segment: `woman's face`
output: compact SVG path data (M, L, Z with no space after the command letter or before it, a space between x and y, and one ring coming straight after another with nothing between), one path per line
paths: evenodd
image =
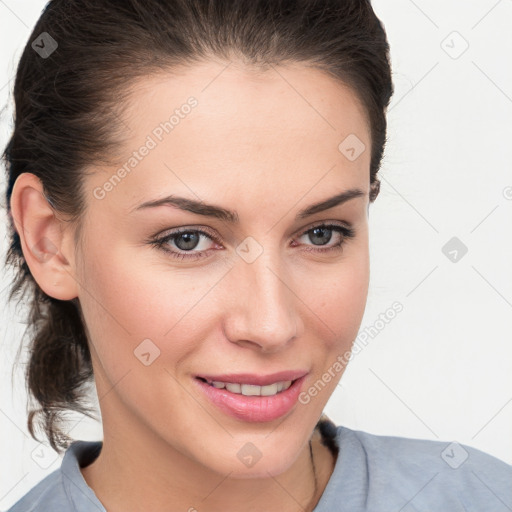
M89 334L105 437L129 444L132 453L178 453L188 461L233 477L277 475L290 466L304 446L344 370L339 361L354 341L364 312L369 280L368 224L370 137L363 110L352 91L320 72L298 64L257 73L241 66L210 63L173 73L141 78L121 119L126 139L122 149L124 158L118 167L95 169L85 185L87 207L76 277L80 285L79 298ZM276 376L275 381L299 380L281 396L249 397L203 383L198 376L227 380L225 374L250 374L248 382L280 372L293 372L293 376ZM345 201L325 209L310 207L351 190ZM192 213L184 200L199 203ZM220 209L233 213L234 218L218 214ZM164 202L171 195L183 202ZM248 393L257 388L240 387Z

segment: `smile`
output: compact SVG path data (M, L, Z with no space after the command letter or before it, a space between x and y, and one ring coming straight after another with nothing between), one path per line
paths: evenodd
M297 403L300 392L307 375L303 375L293 380L278 380L272 383L261 385L235 382L211 380L207 378L198 376L194 379L207 402L223 413L246 422L266 422L275 420L291 412ZM259 380L269 380L267 377Z
M277 382L269 385L262 386L250 384L245 384L216 381L209 381L202 379L210 385L218 389L225 389L229 392L246 396L272 396L286 390L291 386L293 381L290 380Z

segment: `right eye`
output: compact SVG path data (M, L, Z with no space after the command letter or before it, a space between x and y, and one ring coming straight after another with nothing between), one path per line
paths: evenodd
M208 249L204 249L192 252L200 243L203 237L215 242L220 243L213 235L205 231L201 230L186 228L180 228L180 229L169 233L161 237L154 239L150 243L160 249L169 254L173 257L179 259L197 259L205 257ZM171 241L176 249L172 249Z

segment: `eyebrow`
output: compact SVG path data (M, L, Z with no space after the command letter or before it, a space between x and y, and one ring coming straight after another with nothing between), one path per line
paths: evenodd
M132 209L131 212L149 208L158 207L164 205L169 205L198 215L215 218L232 223L239 223L239 214L235 211L229 210L216 205L204 203L204 202L177 196L171 195L160 199L148 201L141 204ZM365 193L361 189L354 188L341 192L336 195L311 205L297 213L296 220L300 220L322 211L327 210L344 203L356 197L364 197Z

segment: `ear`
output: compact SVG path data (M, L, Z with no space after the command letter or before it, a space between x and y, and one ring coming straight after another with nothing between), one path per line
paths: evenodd
M378 195L380 191L380 180L376 177L373 182L370 185L369 201L370 203L374 202Z
M14 185L10 201L11 213L17 233L19 234L24 257L32 275L39 286L47 295L62 300L70 300L78 296L78 283L75 277L75 270L74 265L75 259L73 237L74 231L70 223L59 219L54 210L45 197L41 181L32 173L21 173Z

